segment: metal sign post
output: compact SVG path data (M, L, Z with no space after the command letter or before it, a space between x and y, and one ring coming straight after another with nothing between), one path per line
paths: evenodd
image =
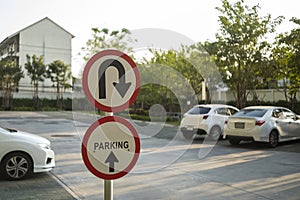
M113 200L113 180L104 180L104 200Z
M104 200L113 200L113 180L108 180L104 179ZM113 116L113 113L111 112L105 112L105 116Z

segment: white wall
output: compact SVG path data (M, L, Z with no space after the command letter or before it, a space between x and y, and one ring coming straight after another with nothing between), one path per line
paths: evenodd
M259 101L270 102L275 102L283 100L284 101L286 100L284 95L284 91L281 89L259 89L261 90L256 90L256 91L258 98ZM213 92L212 95L212 100L217 102L219 101L223 102L234 101L235 99L233 93L230 91L226 91L228 92L221 92L220 95L216 92ZM248 96L247 100L249 101L253 100L253 97L251 93ZM299 90L296 97L299 101L300 99L300 90Z
M31 56L34 54L38 56L43 55L45 64L49 64L55 60L61 60L65 63L71 65L71 43L72 35L62 29L47 18L25 29L20 32L20 45L19 62L25 74L25 78L20 80L20 90L32 89L30 83L31 79L27 76L27 72L25 69L26 58L26 54L29 54ZM46 79L43 85L47 87L52 86L52 82L50 80ZM54 91L54 88L44 89L45 91L49 90Z

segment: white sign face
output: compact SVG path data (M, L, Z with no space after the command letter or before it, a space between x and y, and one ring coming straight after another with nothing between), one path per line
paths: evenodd
M109 116L100 119L92 124L87 131L83 139L82 147L82 151L83 159L86 165L91 172L95 175L101 178L106 179L114 179L122 177L126 174L132 169L136 162L138 158L140 150L140 143L139 138L134 128L129 122L122 118L113 116Z
M140 83L139 74L137 68L135 64L130 57L123 53L119 51L113 50L106 50L94 55L87 63L84 70L82 82L84 91L89 101L95 106L101 110L109 112L115 112L123 110L129 107L129 105L133 103L137 96L139 91Z

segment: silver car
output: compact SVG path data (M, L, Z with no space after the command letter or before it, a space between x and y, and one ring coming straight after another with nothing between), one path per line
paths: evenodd
M272 147L276 147L279 142L291 140L300 139L300 120L298 116L290 110L286 108L282 107L266 106L253 106L251 107L247 107L241 110L229 118L225 123L224 132L224 136L228 136L229 142L233 145L238 145L242 141L249 141L267 142Z

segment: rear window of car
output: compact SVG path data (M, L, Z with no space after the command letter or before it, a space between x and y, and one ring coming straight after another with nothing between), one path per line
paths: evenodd
M234 116L238 116L243 117L243 116L256 117L263 117L267 111L267 109L243 109L238 112L234 114Z
M188 114L193 114L191 115L196 114L194 115L199 114L207 114L211 109L212 108L204 107L195 107L188 111Z

